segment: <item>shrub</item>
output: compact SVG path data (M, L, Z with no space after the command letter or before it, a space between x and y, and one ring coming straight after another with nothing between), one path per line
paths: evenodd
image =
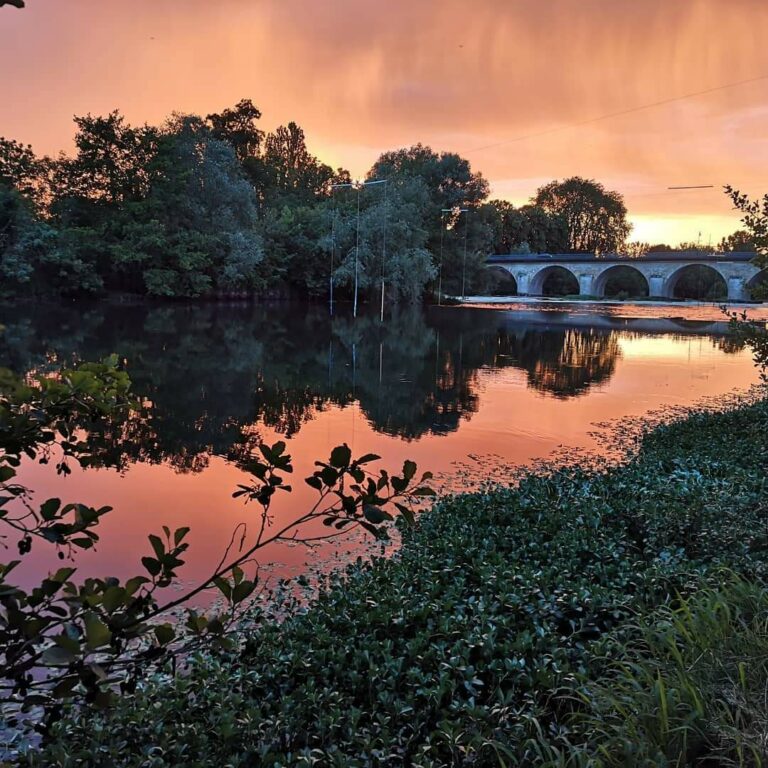
M664 679L671 652L659 657L640 627L661 627L688 596L722 581L722 567L753 583L763 579L766 571L765 472L767 461L768 405L765 401L716 414L700 413L647 434L637 455L624 465L599 472L568 468L525 478L519 486L446 498L407 532L399 556L351 565L343 575L332 578L308 611L295 611L281 624L266 622L244 638L239 653L197 655L183 675L151 678L106 714L74 709L54 729L42 753L28 755L28 765L192 766L217 765L443 766L448 765L607 765L602 747L632 732L647 740L638 753L653 755L660 740L637 725L631 732L620 699L607 696L620 677L609 663L616 658L625 670L645 641L652 666L641 680ZM665 744L669 762L638 765L685 765L686 745ZM654 693L645 689L637 691L640 705L652 708ZM720 646L720 634L704 638L711 649ZM600 699L591 710L583 702L592 695Z

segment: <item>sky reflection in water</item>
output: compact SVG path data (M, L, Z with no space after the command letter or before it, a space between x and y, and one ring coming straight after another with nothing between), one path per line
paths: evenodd
M504 478L504 468L546 457L561 446L601 450L593 434L594 423L640 415L660 407L683 405L748 387L757 379L748 351L738 349L722 334L726 326L714 317L706 323L545 309L402 309L382 326L373 316L353 319L343 312L331 320L323 307L296 305L127 306L91 305L0 307L0 364L21 371L41 370L77 360L96 359L116 351L126 362L135 390L147 405L146 412L106 434L100 446L106 468L75 471L68 479L57 478L51 466L26 465L21 479L36 490L39 501L50 496L115 508L101 525L98 550L77 556L81 574L128 576L139 571L147 535L163 526L191 525L191 550L182 577L191 580L207 574L220 557L235 525L251 515L230 493L245 474L237 467L259 438L271 441L283 437L294 460L293 492L274 507L278 518L311 504L314 492L303 484L315 459L326 458L331 447L346 440L357 454L378 452L383 466L397 469L406 457L435 472L446 487L460 489L484 477ZM281 545L264 552L262 560L277 562L279 574L292 574L347 549L334 544L316 552ZM24 567L30 575L52 563L40 545Z

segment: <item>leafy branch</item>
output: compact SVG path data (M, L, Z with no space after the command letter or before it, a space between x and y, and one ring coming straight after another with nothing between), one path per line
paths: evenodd
M319 494L314 504L289 522L276 525L270 510L278 492L290 493L292 489L284 480L294 469L284 441L270 445L258 443L258 452L241 463L252 479L238 486L232 495L258 508L255 536L249 540L247 523L238 524L219 563L208 577L178 597L162 600L163 590L176 583L188 549L188 526L148 536L151 552L140 559L145 573L122 582L115 578L89 578L76 583L74 567L61 567L27 592L10 580L21 558L0 565L0 689L11 721L19 721L31 707L42 707L45 716L36 726L43 729L60 714L61 700L72 699L107 707L119 691L130 692L152 665L174 663L178 657L203 644L226 649L236 647L233 629L248 609L259 585L258 572L249 579L244 570L262 548L279 541L313 543L341 536L359 528L377 537L386 537L386 525L401 517L405 524L414 524L413 501L431 493L426 472L416 481L416 464L406 460L399 475L369 468L379 457L370 453L355 459L348 445L338 445L305 482ZM7 371L0 372L0 492L0 520L16 533L20 558L29 553L35 539L56 547L60 558L76 549L89 549L99 540L95 528L112 507L96 508L49 499L35 507L29 490L14 480L23 457L46 462L57 453L57 472L67 474L69 459L88 464L94 457L88 430L98 433L100 422L128 418L136 409L128 377L113 357L98 364L88 364L24 382ZM205 616L188 604L209 588L216 588L224 598L225 609ZM330 529L325 535L302 535L302 528L318 520ZM182 618L174 617L174 609L183 608Z

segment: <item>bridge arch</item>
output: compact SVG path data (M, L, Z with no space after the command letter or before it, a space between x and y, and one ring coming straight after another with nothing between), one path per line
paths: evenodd
M594 295L602 298L606 296L606 292L612 282L615 282L623 278L627 285L626 293L630 296L650 296L650 285L647 277L641 270L634 266L627 264L617 264L607 268L595 278L592 289Z
M512 270L500 265L489 265L488 268L490 277L489 280L489 286L491 294L496 296L503 295L518 295L519 291L518 282Z
M745 287L751 299L761 301L768 301L768 268L762 270L755 275L746 283Z
M578 276L570 269L561 265L547 265L534 274L531 278L528 293L533 296L578 294L580 293ZM562 293L547 294L548 284L559 277L560 276L571 285L571 290L567 290Z
M664 285L663 296L667 298L690 298L706 300L715 300L727 298L729 293L728 286L728 276L716 265L699 262L692 262L683 265L671 273L667 278Z

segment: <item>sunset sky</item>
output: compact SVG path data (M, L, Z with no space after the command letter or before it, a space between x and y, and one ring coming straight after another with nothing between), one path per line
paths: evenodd
M362 175L381 151L418 142L465 155L491 182L493 195L523 204L543 182L576 174L596 179L624 194L635 228L632 238L646 241L717 240L738 227L738 217L719 187L728 182L754 195L768 193L768 1L754 0L387 0L27 0L27 9L0 8L0 134L30 143L39 154L71 149L73 115L121 109L131 122L161 122L172 110L205 114L250 97L262 111L266 131L294 119L304 128L311 149L325 161ZM715 184L714 190L672 192L667 186ZM717 88L711 92L674 101L667 100Z

